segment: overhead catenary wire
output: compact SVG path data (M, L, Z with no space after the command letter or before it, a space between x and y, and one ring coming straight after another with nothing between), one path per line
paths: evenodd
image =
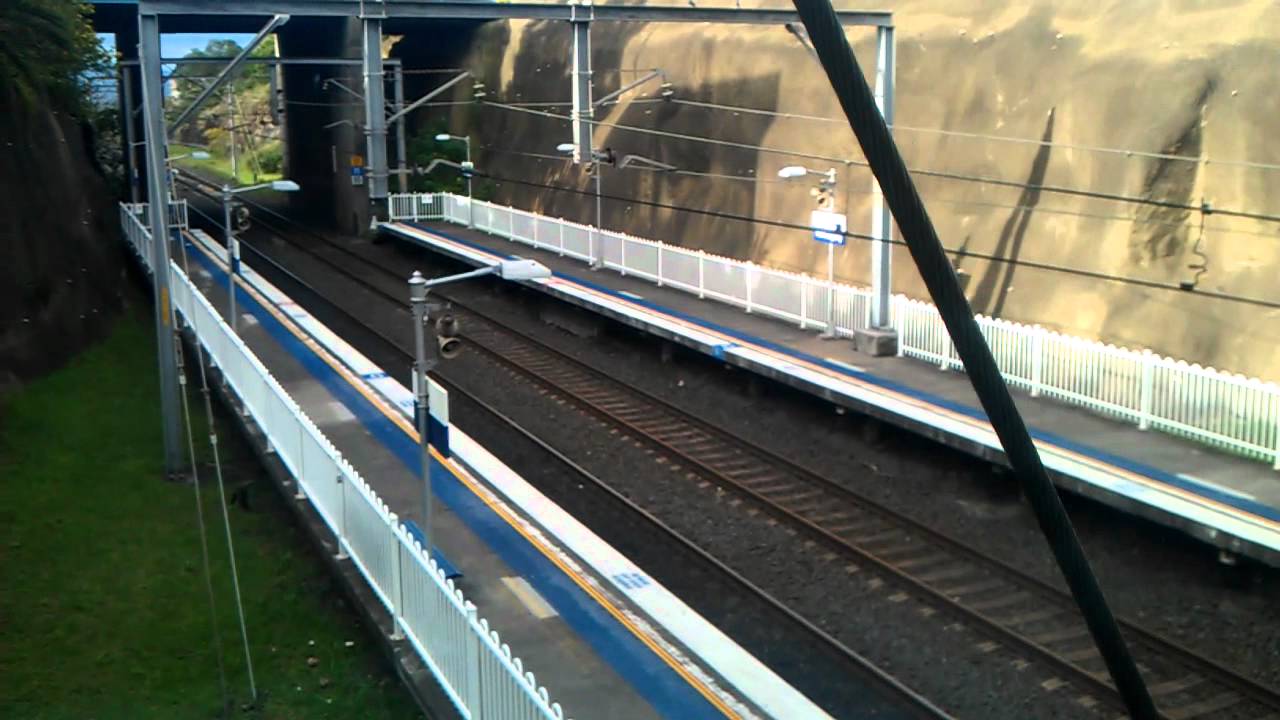
M890 128L896 132L900 131L1017 144L1031 145L1059 149L1152 159L1210 164L1273 171L1280 171L1280 164L1238 160L1219 160L1185 155L1073 143L937 128L927 128L893 124ZM777 111L751 107L676 98L664 99L655 98L642 100L646 102L670 102L676 104L731 112L775 117L779 118L841 124L846 123L842 118Z
M1081 611L1116 688L1132 716L1138 720L1156 720L1155 705L1080 544L1060 498L1043 465L1038 452L962 290L922 200L876 103L830 0L792 0L845 115L874 172L907 246L1012 468L1024 490L1059 567Z
M1043 192L1195 212L1200 212L1205 209L1199 205L1051 185L1031 184L991 177L928 169L914 168L909 171L914 175L1012 188L1037 190ZM597 126L693 142L698 142L759 152L821 161L846 166L867 167L867 162L816 153L732 141L623 124L610 121L583 120ZM491 101L481 101L484 105L569 122L573 120L569 116L511 104ZM1280 216L1226 208L1212 208L1212 213L1226 217L1235 217L1270 222L1280 222Z
M981 252L944 249L946 253L971 259L981 260L1109 282L1127 284L1156 290L1181 292L1212 299L1246 304L1271 309L1280 309L1280 301L1196 289L1188 290L1176 284L1123 276L1029 260L1010 258ZM699 208L606 193L599 195L604 199L747 223L751 223L811 233L813 229L807 225L720 211ZM593 191L508 177L477 170L472 174L501 183L508 183L592 197L596 195ZM842 234L848 238L863 241L872 241L878 239L869 234L846 231ZM906 247L905 240L892 239L885 241L891 244Z
M1140 218L1130 215L1121 215L1094 213L1033 205L1001 203L988 201L930 197L930 202L963 207L968 206L1034 212L1038 214L1056 215L1096 220L1181 228L1186 226L1185 222L1152 218ZM677 168L671 171L648 169L653 172L660 172L671 175L787 186L796 186L793 182L779 178L696 171ZM476 145L476 148L491 152L536 158L566 163L573 162L569 156L534 153L489 145ZM1270 233L1216 227L1205 224L1205 231L1273 238L1276 234ZM852 188L847 181L843 181L845 193L872 196L875 192L865 188Z

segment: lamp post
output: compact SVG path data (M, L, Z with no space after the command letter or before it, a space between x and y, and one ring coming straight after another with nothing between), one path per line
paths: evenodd
M472 163L471 150L471 145L469 136L458 136L447 133L440 133L435 136L436 142L460 141L464 143L465 149L465 161L468 165ZM474 213L472 175L466 174L467 185L468 207L468 228L474 228Z
M419 437L423 491L423 531L428 551L432 548L433 495L430 478L429 449L429 405L428 374L438 363L441 351L448 353L450 348L457 344L455 323L442 324L437 330L437 343L432 347L426 337L429 310L427 299L429 288L487 275L496 275L509 281L529 281L550 277L552 273L545 265L530 259L512 258L469 272L428 280L415 270L408 281L410 301L414 324L415 356L413 375L416 422Z
M602 163L612 161L613 153L609 150L602 151L591 149L591 156L593 163L592 171L595 179L594 188L596 212L595 229L589 237L589 245L588 252L590 267L599 268L602 264L602 260L596 257L595 248L599 244L595 242L596 233L602 232ZM576 145L572 143L562 143L557 146L557 151L563 154L572 155L576 149Z
M235 279L239 272L240 256L239 243L235 236L231 223L231 208L235 195L267 188L280 192L294 192L300 189L299 185L291 180L278 180L244 187L232 188L227 185L223 185L221 193L222 198L224 234L228 261L228 285L229 307L228 322L234 333L236 329L236 291Z
M833 204L833 190L836 184L836 172L834 168L824 172L813 170L803 166L785 166L778 171L778 177L785 179L796 179L814 175L819 178L818 185L811 191L817 200L818 211L831 211ZM835 307L836 301L834 269L834 248L837 242L830 239L824 241L827 246L828 293L827 324L823 337L836 338ZM843 233L846 228L839 226L836 230ZM843 235L838 243L843 245Z

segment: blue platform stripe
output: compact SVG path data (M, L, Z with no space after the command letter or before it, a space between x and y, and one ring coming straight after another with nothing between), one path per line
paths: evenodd
M432 457L430 477L435 496L467 524L515 572L526 578L585 642L649 702L661 716L699 720L725 717L711 703L603 608L475 494ZM264 330L355 415L362 425L413 473L421 473L421 447L263 307L254 296L237 286L240 305L257 319ZM190 254L217 281L226 281L226 273L199 250Z
M974 419L989 423L985 413L980 409L910 387L865 371L846 367L772 341L643 299L624 297L616 290L567 273L555 272L555 276L620 300L664 314L824 368ZM1037 440L1159 482L1215 502L1275 522L1280 522L1280 509L1181 478L1174 473L1068 439L1055 433L1029 427L1033 437ZM418 223L403 223L487 254L511 258L516 255L507 255L441 230Z
M429 555L444 572L446 579L456 579L462 577L463 573L445 557L438 547L430 546ZM415 521L407 519L402 521L408 533L423 547L427 547L427 540L425 534Z
M362 374L360 378L367 380L372 380L383 379L389 377L387 372L382 371L371 372Z

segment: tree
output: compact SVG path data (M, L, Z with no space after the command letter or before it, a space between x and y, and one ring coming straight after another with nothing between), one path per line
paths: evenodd
M80 113L86 109L89 94L84 78L86 72L106 66L108 58L98 41L89 21L92 11L91 6L79 0L3 0L0 4L0 75L13 89L19 100L29 106L34 105L41 96L47 96L63 107Z

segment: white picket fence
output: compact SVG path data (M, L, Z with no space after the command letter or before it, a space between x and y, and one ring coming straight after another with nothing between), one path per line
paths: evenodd
M398 632L403 633L464 717L527 720L564 720L561 708L489 626L397 518L323 434L183 272L171 262L170 275L172 304L248 411L315 510L334 533L343 556L348 556L393 618ZM138 207L122 205L120 215L125 236L148 270L152 265L150 232L140 224Z
M1275 384L1170 358L1050 331L1044 328L978 315L977 320L1007 381L1036 397L1049 397L1149 429L1156 429L1280 466L1280 388ZM869 324L870 289L821 280L744 261L614 232L450 194L392 194L389 215L396 221L442 220L465 225L515 241L670 286L761 314L797 323L802 328L827 330L828 307L834 302L835 335L847 337ZM942 369L963 371L937 309L929 303L894 294L890 307L891 325L899 332L899 354L937 364Z

